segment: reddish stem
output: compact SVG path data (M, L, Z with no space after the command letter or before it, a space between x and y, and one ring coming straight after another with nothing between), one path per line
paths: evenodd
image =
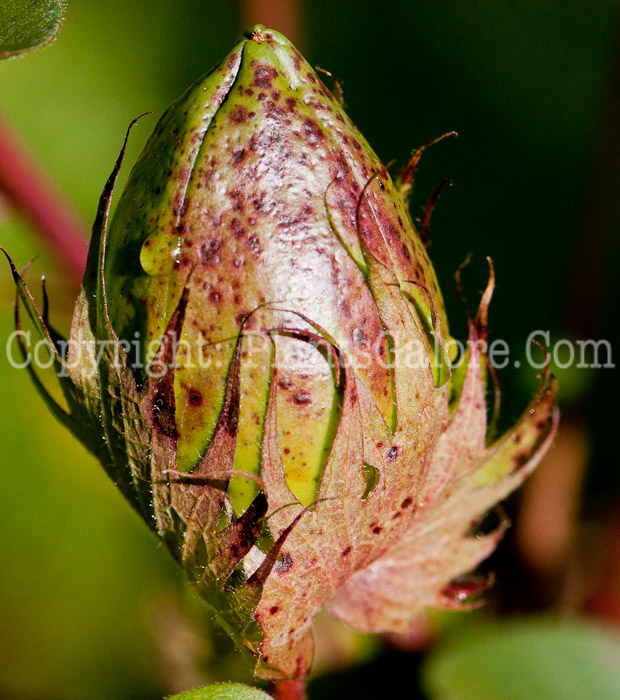
M0 191L16 209L22 212L31 221L39 235L46 241L49 249L57 258L74 282L79 285L86 265L89 231L69 203L58 190L21 143L10 127L0 117Z
M306 700L305 685L305 681L302 677L301 679L278 681L274 682L272 692L272 697L276 700Z

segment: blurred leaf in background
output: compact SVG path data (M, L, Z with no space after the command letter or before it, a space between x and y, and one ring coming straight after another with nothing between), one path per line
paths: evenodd
M169 700L268 700L270 696L259 690L236 684L218 684L189 691L173 697Z
M523 618L503 623L484 623L474 627L469 626L455 634L449 635L431 655L425 669L426 685L432 700L562 700L594 697L598 700L616 700L620 686L620 635L615 631L584 623L564 620Z
M540 370L527 365L527 338L533 331L550 330L553 345L560 339L604 338L618 348L620 189L620 43L619 8L616 0L522 0L470 1L395 0L389 4L360 0L354 4L314 0L298 4L301 14L300 47L312 63L329 69L342 80L349 113L383 160L405 164L412 149L449 130L460 134L426 151L417 174L412 213L417 217L437 182L450 177L455 185L443 193L432 220L431 253L457 337L465 336L466 317L452 282L454 271L470 251L475 261L463 276L471 306L486 280L485 254L494 257L498 285L491 309L491 337L507 341L510 362L499 372L503 393L503 420L510 423L524 407ZM49 416L23 371L10 366L5 345L12 329L13 288L8 268L0 276L0 497L4 506L0 524L0 695L9 700L80 698L148 700L215 680L247 680L229 648L219 637L202 640L205 622L183 598L175 568L92 459ZM241 29L242 4L223 0L70 0L61 34L47 50L0 64L0 112L89 225L130 120L148 110L154 111L133 132L119 189L162 110L229 50ZM615 436L608 419L617 415L618 377L608 369L566 368L571 390L561 397L566 426L575 425L589 446L578 469L588 468L586 487L570 514L574 537L558 555L564 581L568 570L571 587L529 577L509 540L493 563L499 581L491 603L497 611L542 607L541 588L551 588L545 604L581 612L592 588L604 539L591 539L578 514L585 514L603 524L620 506ZM53 255L22 216L0 197L0 241L21 265L42 252L27 276L35 289L38 275L47 274L52 324L67 332L74 296ZM387 672L412 697L424 697L416 679L418 658L384 653L346 675L345 690L363 700L372 696L373 680ZM561 511L565 493L560 479L552 479L542 498L548 518ZM460 651L435 657L447 668L458 668ZM327 675L318 698L341 686ZM579 646L579 630L567 626L563 639L574 633ZM564 460L556 473L570 469ZM527 646L527 633L516 635Z
M63 8L60 0L3 0L0 4L0 59L8 58L39 47L48 43L54 39L60 30Z

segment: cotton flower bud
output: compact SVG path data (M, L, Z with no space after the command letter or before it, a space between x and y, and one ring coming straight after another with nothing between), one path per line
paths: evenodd
M166 545L212 609L215 617L255 662L257 674L266 678L296 678L308 672L312 650L310 623L323 604L335 617L364 632L407 632L415 615L424 608L461 607L474 586L462 578L495 548L503 529L478 537L471 533L485 512L517 487L538 463L554 431L553 382L548 378L521 420L504 436L488 445L484 343L492 280L470 325L470 344L459 369L453 372L448 351L450 337L441 293L425 247L410 218L405 201L408 181L400 189L315 71L282 35L259 26L250 29L221 64L192 86L162 117L132 172L109 226L107 212L119 162L102 198L82 293L76 308L64 382L69 411L60 417L98 455L111 477Z

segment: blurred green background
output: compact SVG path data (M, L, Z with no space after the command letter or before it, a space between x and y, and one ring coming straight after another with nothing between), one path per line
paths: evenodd
M486 282L486 254L494 260L498 283L491 310L491 335L509 342L511 365L500 372L503 426L516 418L537 386L537 370L526 366L527 337L535 330L551 332L550 360L566 364L557 340L606 339L618 351L620 183L620 7L615 0L394 0L386 2L285 1L270 23L291 33L310 62L329 69L342 81L348 112L383 160L404 166L412 149L452 129L460 135L427 150L421 162L413 198L413 215L420 216L426 200L440 180L451 178L433 216L431 254L444 292L454 335L464 337L467 319L455 290L453 272L470 252L474 260L463 276L471 306ZM152 699L213 679L247 680L224 638L211 632L166 554L109 483L101 468L47 413L24 372L9 366L4 345L12 329L13 286L7 266L0 274L0 690L2 700ZM466 698L583 697L582 681L593 698L620 697L620 652L614 632L600 634L580 620L598 620L613 629L620 624L620 475L616 445L618 374L610 368L590 369L557 368L564 422L556 447L524 494L506 504L517 525L489 564L499 579L484 612L425 618L409 639L388 640L386 645L353 636L325 620L319 620L317 674L312 697L396 697ZM0 64L0 113L87 223L93 221L97 202L131 119L147 110L154 111L133 131L126 163L132 164L163 108L227 52L260 2L220 0L68 0L64 27L53 46ZM67 331L75 289L64 282L61 264L28 223L0 195L0 241L22 265L40 253L29 279L47 274L53 324ZM574 695L549 680L523 694L522 677L493 662L494 634L521 641L504 652L524 674L532 669L533 648L551 677L566 677L567 664L576 675ZM599 685L579 675L579 668L600 662ZM557 624L557 615L579 618L573 628ZM528 615L525 629L511 615Z

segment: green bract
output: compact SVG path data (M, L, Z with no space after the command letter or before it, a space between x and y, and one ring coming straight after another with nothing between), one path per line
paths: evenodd
M448 329L441 295L428 255L410 219L405 201L412 171L407 172L399 188L315 72L289 42L277 33L257 26L248 32L219 66L189 89L162 117L132 173L109 227L106 215L120 159L102 197L82 293L78 301L66 357L34 307L28 291L15 270L22 299L55 348L69 412L50 404L55 412L100 459L114 481L168 547L238 645L256 661L258 674L271 679L305 675L311 662L311 620L321 605L358 630L406 632L415 613L426 607L462 607L475 586L462 578L495 548L503 529L481 537L470 534L483 513L522 483L549 444L555 425L552 382L548 378L519 423L505 436L487 446L484 343L492 280L470 325L470 342L459 370L451 373Z

